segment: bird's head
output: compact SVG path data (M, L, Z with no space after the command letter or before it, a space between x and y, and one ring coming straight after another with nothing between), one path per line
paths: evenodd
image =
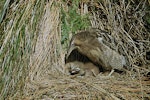
M94 33L92 33L88 31L84 31L80 32L74 35L71 40L68 52L66 58L68 58L72 51L76 49L78 51L83 53L86 46L92 42L90 41L92 41L96 38L96 34Z
M76 38L72 38L71 42L70 43L69 50L68 50L66 58L68 58L72 51L76 49L79 50L81 46L83 43L80 39Z

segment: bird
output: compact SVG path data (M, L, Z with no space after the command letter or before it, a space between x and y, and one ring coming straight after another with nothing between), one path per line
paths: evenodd
M72 40L71 38L70 44L66 58L68 58L72 51L75 50L76 50L82 54L88 57L92 62L100 65L103 69L103 70L110 71L109 76L111 76L111 75L115 70L115 69L119 70L123 70L124 69L123 66L126 66L126 60L124 56L119 54L119 53L109 47L103 43L103 38L98 34L101 34L97 32L92 29L92 31L88 30L83 31L76 33L78 34L73 35Z
M66 66L65 66L67 74L69 71L69 75L70 74L78 76L95 76L95 77L100 73L99 68L95 65L93 63L89 62L84 63L79 61L75 61L67 63L66 62Z

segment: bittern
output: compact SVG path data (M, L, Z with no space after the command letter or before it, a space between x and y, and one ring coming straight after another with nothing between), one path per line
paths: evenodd
M98 33L93 31L89 32L91 31L84 31L80 32L74 35L71 40L70 45L67 56L66 57L67 59L73 50L79 50L77 51L84 55L88 57L93 63L96 63L100 65L103 69L104 70L111 71L109 75L109 76L113 73L115 69L122 70L124 65L126 65L126 61L124 56L121 55L117 52L113 50L109 47L103 43L103 38L101 37L99 37Z
M78 76L97 76L100 72L98 67L92 63L91 62L87 62L85 63L77 61L72 61L74 62L70 62L65 65L65 73L68 73L68 71L70 75L71 74Z

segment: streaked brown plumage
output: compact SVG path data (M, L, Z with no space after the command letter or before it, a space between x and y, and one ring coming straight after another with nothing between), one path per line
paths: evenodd
M70 44L70 45L67 56L68 57L72 51L76 49L77 50L82 54L88 57L93 63L97 63L102 66L103 69L106 70L112 70L110 74L110 76L113 72L115 68L116 69L121 70L126 63L124 56L121 55L107 46L102 42L103 39L96 33L98 32L94 32L93 29L90 33L90 31L84 31L80 32L73 36L71 41Z

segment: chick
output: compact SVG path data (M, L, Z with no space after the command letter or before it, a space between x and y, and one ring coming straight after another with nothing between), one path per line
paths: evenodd
M66 64L66 72L72 74L70 75L83 76L96 76L100 73L99 68L92 63L90 62L85 63L77 61L73 61L75 62L70 62Z

